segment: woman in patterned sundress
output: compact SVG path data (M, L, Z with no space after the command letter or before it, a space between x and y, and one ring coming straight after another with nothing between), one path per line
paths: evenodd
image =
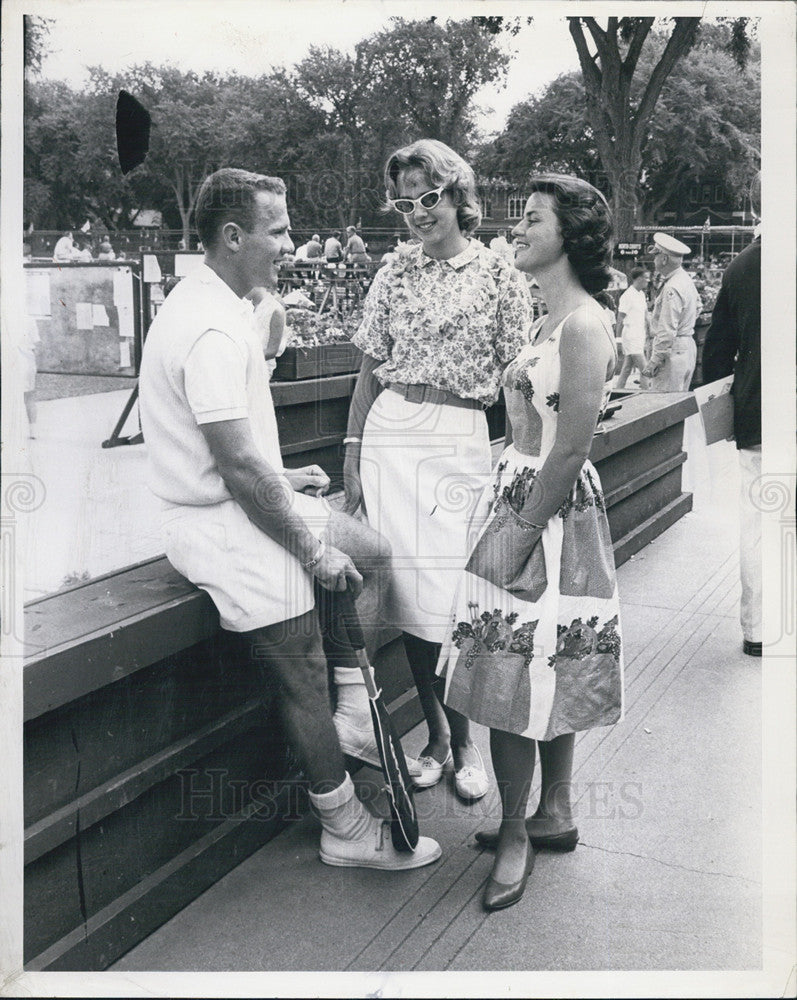
M437 140L420 140L391 154L384 171L388 203L403 216L414 243L401 246L376 275L365 302L363 323L352 340L365 354L349 413L344 474L348 512L354 513L362 501L370 524L391 542L393 557L392 587L383 606L386 620L400 628L429 730L427 743L410 771L417 787L429 787L441 779L444 768L453 763L455 790L469 802L484 796L489 786L482 758L470 735L467 718L442 706L442 684L435 674L440 645L449 632L448 617L456 583L468 556L468 518L491 473L491 452L485 408L497 400L504 368L527 342L532 311L527 282L512 265L472 236L481 219L474 172L453 150Z
M622 715L622 662L618 599L612 546L600 482L588 456L599 416L607 401L616 362L612 325L593 295L608 285L611 242L610 212L603 196L589 184L571 177L551 175L534 179L522 222L513 230L516 268L536 277L549 313L531 327L531 341L505 370L504 381L509 441L471 520L473 550L461 579L451 621L455 629L442 649L438 670L446 673L445 704L491 729L491 753L502 804L501 830L477 835L478 842L498 849L483 901L488 910L510 905L520 899L533 864L534 848L573 850L579 837L572 818L570 790L575 732L615 723ZM525 814L535 762L535 745L539 746L542 775L541 797L536 812L526 820Z

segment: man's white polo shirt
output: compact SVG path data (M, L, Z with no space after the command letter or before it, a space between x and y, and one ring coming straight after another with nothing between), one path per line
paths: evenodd
M253 303L239 298L211 268L203 264L181 281L169 295L151 325L145 342L139 381L142 429L150 462L150 486L155 494L170 504L211 505L230 498L199 424L248 417L258 450L275 470L283 470L276 421L269 386L269 375L260 340L253 325Z
M165 507L161 519L165 553L176 569L211 596L219 612L222 627L235 631L249 631L304 615L314 606L312 579L290 552L250 521L244 510L231 496L217 468L200 426L209 422L248 418L258 451L276 472L283 472L276 423L262 343L254 325L252 304L242 300L209 268L203 265L184 279L168 297L153 322L145 344L139 382L142 428L150 462L150 485ZM294 510L318 539L322 536L331 513L327 501L293 492L286 478L282 483Z

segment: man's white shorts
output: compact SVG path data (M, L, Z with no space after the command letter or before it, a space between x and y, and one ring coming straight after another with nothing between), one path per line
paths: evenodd
M166 556L175 568L197 586L208 592L219 612L222 627L231 631L246 632L298 617L314 607L312 577L288 551L253 524L240 506L232 499L215 505L197 506L170 506L162 513L161 526ZM326 499L293 493L293 510L303 518L309 530L320 539L328 523L331 509Z

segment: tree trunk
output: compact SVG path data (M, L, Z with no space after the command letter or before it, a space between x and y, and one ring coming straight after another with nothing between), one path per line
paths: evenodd
M190 240L190 235L189 214L181 212L182 230L182 237L184 245L187 250L191 249Z
M187 249L189 246L190 230L189 221L190 223L191 204L186 204L185 179L185 175L182 167L177 166L171 182L171 185L175 195L175 202L179 212L182 224L183 238Z
M693 46L697 33L700 18L675 18L673 30L662 55L645 84L641 97L634 108L631 102L631 84L642 48L654 22L654 18L635 18L627 49L620 46L618 18L610 17L604 30L592 17L568 17L570 33L576 47L583 78L587 109L600 158L611 184L616 242L633 242L638 205L638 183L642 161L641 152L648 124L665 81L675 65ZM586 26L596 49L595 56L590 52L584 32Z
M609 173L612 186L612 210L614 226L614 237L615 243L624 242L634 242L634 227L637 222L638 209L637 180L639 169L634 167L625 170L622 163L617 163Z

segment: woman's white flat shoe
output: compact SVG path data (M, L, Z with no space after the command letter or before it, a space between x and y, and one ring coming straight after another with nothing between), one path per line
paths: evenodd
M489 787L489 781L481 754L478 747L474 746L479 759L479 766L467 765L455 772L455 787L458 795L465 800L472 801L478 800L485 795Z
M443 762L439 762L430 755L424 755L418 758L417 763L420 769L420 773L416 774L411 771L411 775L414 785L419 788L426 788L431 787L436 784L441 780L446 765L453 762L453 756L450 749L447 755Z
M405 759L409 775L413 778L421 775L422 769L418 760L410 756L405 754Z

